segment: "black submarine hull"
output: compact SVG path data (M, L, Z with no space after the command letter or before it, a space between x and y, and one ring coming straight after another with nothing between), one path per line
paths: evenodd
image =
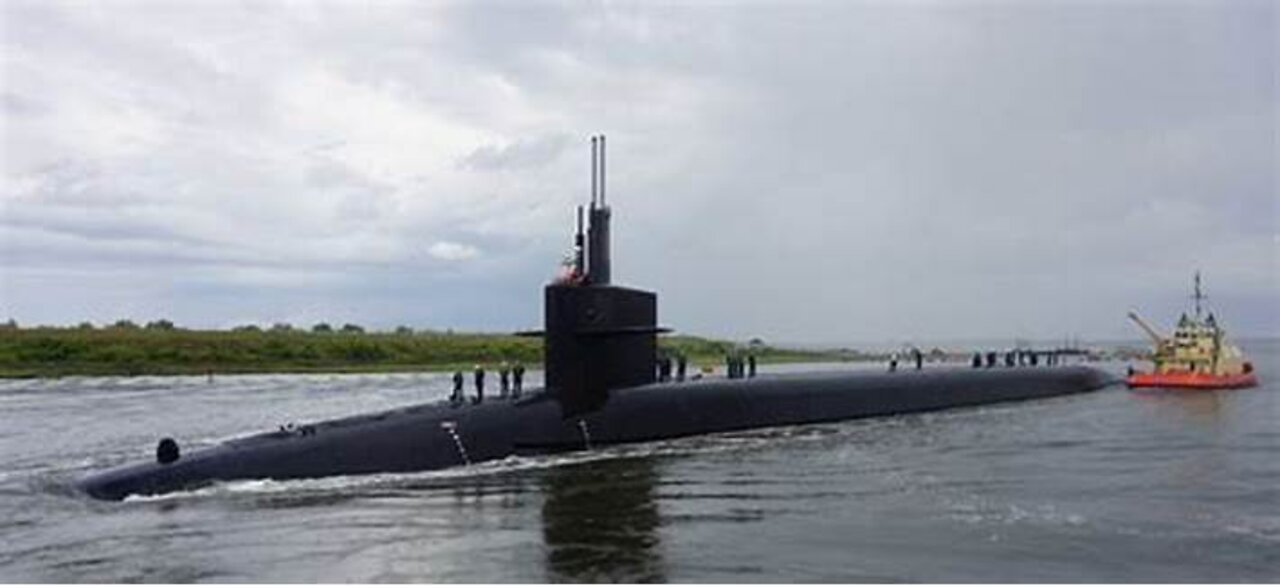
M765 376L749 379L710 379L680 383L656 383L613 390L603 406L582 415L566 409L553 393L534 393L520 400L493 400L478 404L433 403L246 437L188 454L168 464L153 462L110 470L84 479L78 486L94 498L119 500L131 495L154 495L203 487L215 482L252 479L291 479L436 470L518 455L531 455L756 428L846 420L1050 397L1098 390L1116 382L1109 374L1084 365L1050 368L973 369L945 368L897 372L842 372Z

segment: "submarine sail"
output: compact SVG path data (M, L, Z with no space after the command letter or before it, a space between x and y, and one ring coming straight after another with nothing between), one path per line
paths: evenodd
M657 295L651 292L611 285L610 224L611 211L605 200L605 136L592 137L592 192L590 201L585 274L579 279L561 279L544 288L544 383L556 396L567 417L599 409L607 399L609 390L655 383L656 334L665 331L657 327Z

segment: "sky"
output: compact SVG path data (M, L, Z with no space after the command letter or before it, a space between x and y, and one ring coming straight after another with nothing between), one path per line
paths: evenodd
M1280 335L1280 206L1277 146L1277 3L1248 1L564 2L72 2L8 0L0 4L0 314L25 325L165 319L200 329L283 322L494 331L539 328L542 288L571 244L573 209L590 195L590 135L607 134L615 283L659 291L659 322L680 332L738 339L817 343L1140 337L1124 315L1133 308L1166 327L1188 306L1193 271L1202 270L1211 304L1230 331L1242 336Z

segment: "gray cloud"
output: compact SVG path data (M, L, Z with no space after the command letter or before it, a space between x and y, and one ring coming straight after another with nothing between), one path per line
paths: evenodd
M662 291L662 321L689 332L813 341L1130 335L1122 314L1135 305L1159 318L1181 305L1191 271L1202 268L1229 324L1246 333L1280 332L1280 239L1276 168L1275 7L1269 2L913 3L572 4L551 2L275 6L17 3L5 4L3 170L0 186L1 309L22 321L106 320L128 307L162 309L191 323L220 325L239 319L327 319L513 329L536 323L537 291L568 244L573 205L587 198L587 135L608 132L618 278ZM166 287L132 287L143 274Z
M474 150L458 160L458 166L465 169L485 171L517 170L548 165L563 154L571 144L570 137L560 134L530 139L520 139L508 145L485 145Z

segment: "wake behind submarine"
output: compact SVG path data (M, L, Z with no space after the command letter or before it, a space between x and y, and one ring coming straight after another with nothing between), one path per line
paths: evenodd
M173 440L161 440L154 461L122 467L88 476L77 486L96 499L120 500L130 495L154 495L202 487L215 482L248 479L292 479L434 470L520 455L534 455L747 429L845 420L1039 398L1098 390L1114 382L1112 376L1091 367L948 369L896 372L828 372L659 383L655 371L658 333L656 293L612 285L609 240L611 210L605 200L605 142L603 136L592 138L592 191L584 243L582 210L579 206L574 256L569 274L544 288L544 331L528 333L544 337L545 386L516 399L496 399L478 403L442 401L249 436L184 455Z

